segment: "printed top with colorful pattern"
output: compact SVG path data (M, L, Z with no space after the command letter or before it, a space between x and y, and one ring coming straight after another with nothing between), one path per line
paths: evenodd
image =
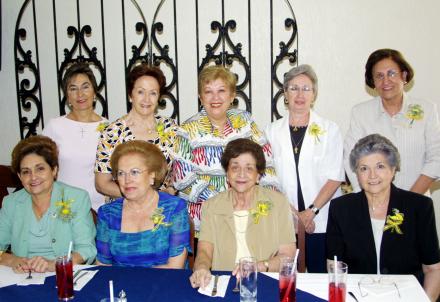
M173 179L175 188L179 191L180 196L189 202L188 207L190 215L193 219L197 231L199 230L201 206L204 201L227 189L226 175L221 165L221 157L228 142L240 138L249 138L262 146L266 159L266 169L259 184L279 190L280 186L274 170L271 146L253 120L249 112L237 109L231 109L227 111L227 123L222 134L212 125L204 109L183 123L177 133L174 145Z
M124 118L120 118L107 126L107 127L102 133L97 147L95 168L95 172L104 173L111 173L110 160L112 154L114 150L119 144L136 139L133 133ZM167 161L169 172L172 164L172 150L176 133L178 127L176 123L173 119L156 115L155 117L157 125L158 137L153 140L148 140L149 143L152 143L159 147L163 153ZM169 186L169 177L166 177L164 182L165 186Z

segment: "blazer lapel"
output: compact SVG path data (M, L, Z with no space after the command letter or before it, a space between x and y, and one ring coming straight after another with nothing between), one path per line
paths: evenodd
M377 257L375 248L375 244L370 215L369 214L369 208L367 199L364 191L362 191L361 210L361 214L362 212L361 218L360 225L364 226L365 237L366 257L370 263L369 265L373 266L375 269L377 266Z

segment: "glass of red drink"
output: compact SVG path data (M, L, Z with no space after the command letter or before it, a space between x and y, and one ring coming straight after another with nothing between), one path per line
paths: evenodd
M61 256L56 258L56 280L58 292L58 299L64 301L70 300L74 298L73 289L73 268L72 259L67 256Z
M333 261L328 264L327 270L328 268L329 286L329 302L346 302L346 280L348 271L348 267L346 263L339 261L335 264Z
M296 267L294 264L294 259L290 257L283 257L280 259L279 282L279 286L280 302L296 302Z

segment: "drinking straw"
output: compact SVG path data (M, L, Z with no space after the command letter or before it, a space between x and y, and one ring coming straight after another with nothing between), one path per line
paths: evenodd
M337 257L338 256L334 255L334 279L335 287L338 287L337 272L338 267L337 266Z
M71 255L73 242L71 240L69 244L68 252L67 257L68 255L68 260L72 259L71 258Z
M290 278L288 286L283 298L283 301L287 301L287 298L289 294L292 287L294 278ZM293 275L296 269L297 261L299 253L300 250L298 249L297 248L293 264Z
M114 302L114 296L113 281L111 280L110 279L109 284L110 298L110 302Z

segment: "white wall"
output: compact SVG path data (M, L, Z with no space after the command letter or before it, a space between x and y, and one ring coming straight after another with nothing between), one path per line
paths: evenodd
M291 0L299 28L299 63L310 63L316 70L319 80L319 95L315 109L324 116L337 122L345 134L348 127L350 108L355 104L370 97L365 88L363 77L365 60L373 50L386 47L399 49L413 66L416 72L412 94L435 102L440 108L440 91L437 86L440 81L440 19L438 15L440 4L439 0L376 0L364 1L342 0ZM22 1L4 0L2 4L2 68L0 72L0 128L2 140L0 147L0 164L9 163L11 150L19 138L18 117L13 46L13 38L15 23ZM253 114L262 128L270 121L270 71L269 52L260 46L268 41L268 1L251 1L253 18L258 18L260 23L252 27L252 45L253 53L252 62L262 62L252 67ZM110 120L125 113L124 80L122 62L123 49L120 36L122 21L120 16L121 0L105 0L105 12L111 17L106 19L106 38L118 45L107 52L107 76L109 82L122 85L109 85L108 97ZM194 114L197 108L195 40L179 35L179 55L186 58L179 61L181 114L182 120ZM52 46L45 52L40 52L41 59L42 85L46 119L58 115L57 96L53 72L56 68ZM194 14L195 1L179 0L177 4L179 14L177 22L179 33L193 30L195 25ZM51 32L52 0L38 0L37 21L39 29ZM198 2L209 10L204 10L215 15L219 1L207 0ZM50 36L39 35L40 46L52 43ZM440 189L433 194L440 213ZM240 24L240 9L229 13ZM94 22L90 14L85 14L86 22ZM149 1L141 1L146 9ZM240 6L248 2L240 0ZM285 20L283 16L275 22Z

